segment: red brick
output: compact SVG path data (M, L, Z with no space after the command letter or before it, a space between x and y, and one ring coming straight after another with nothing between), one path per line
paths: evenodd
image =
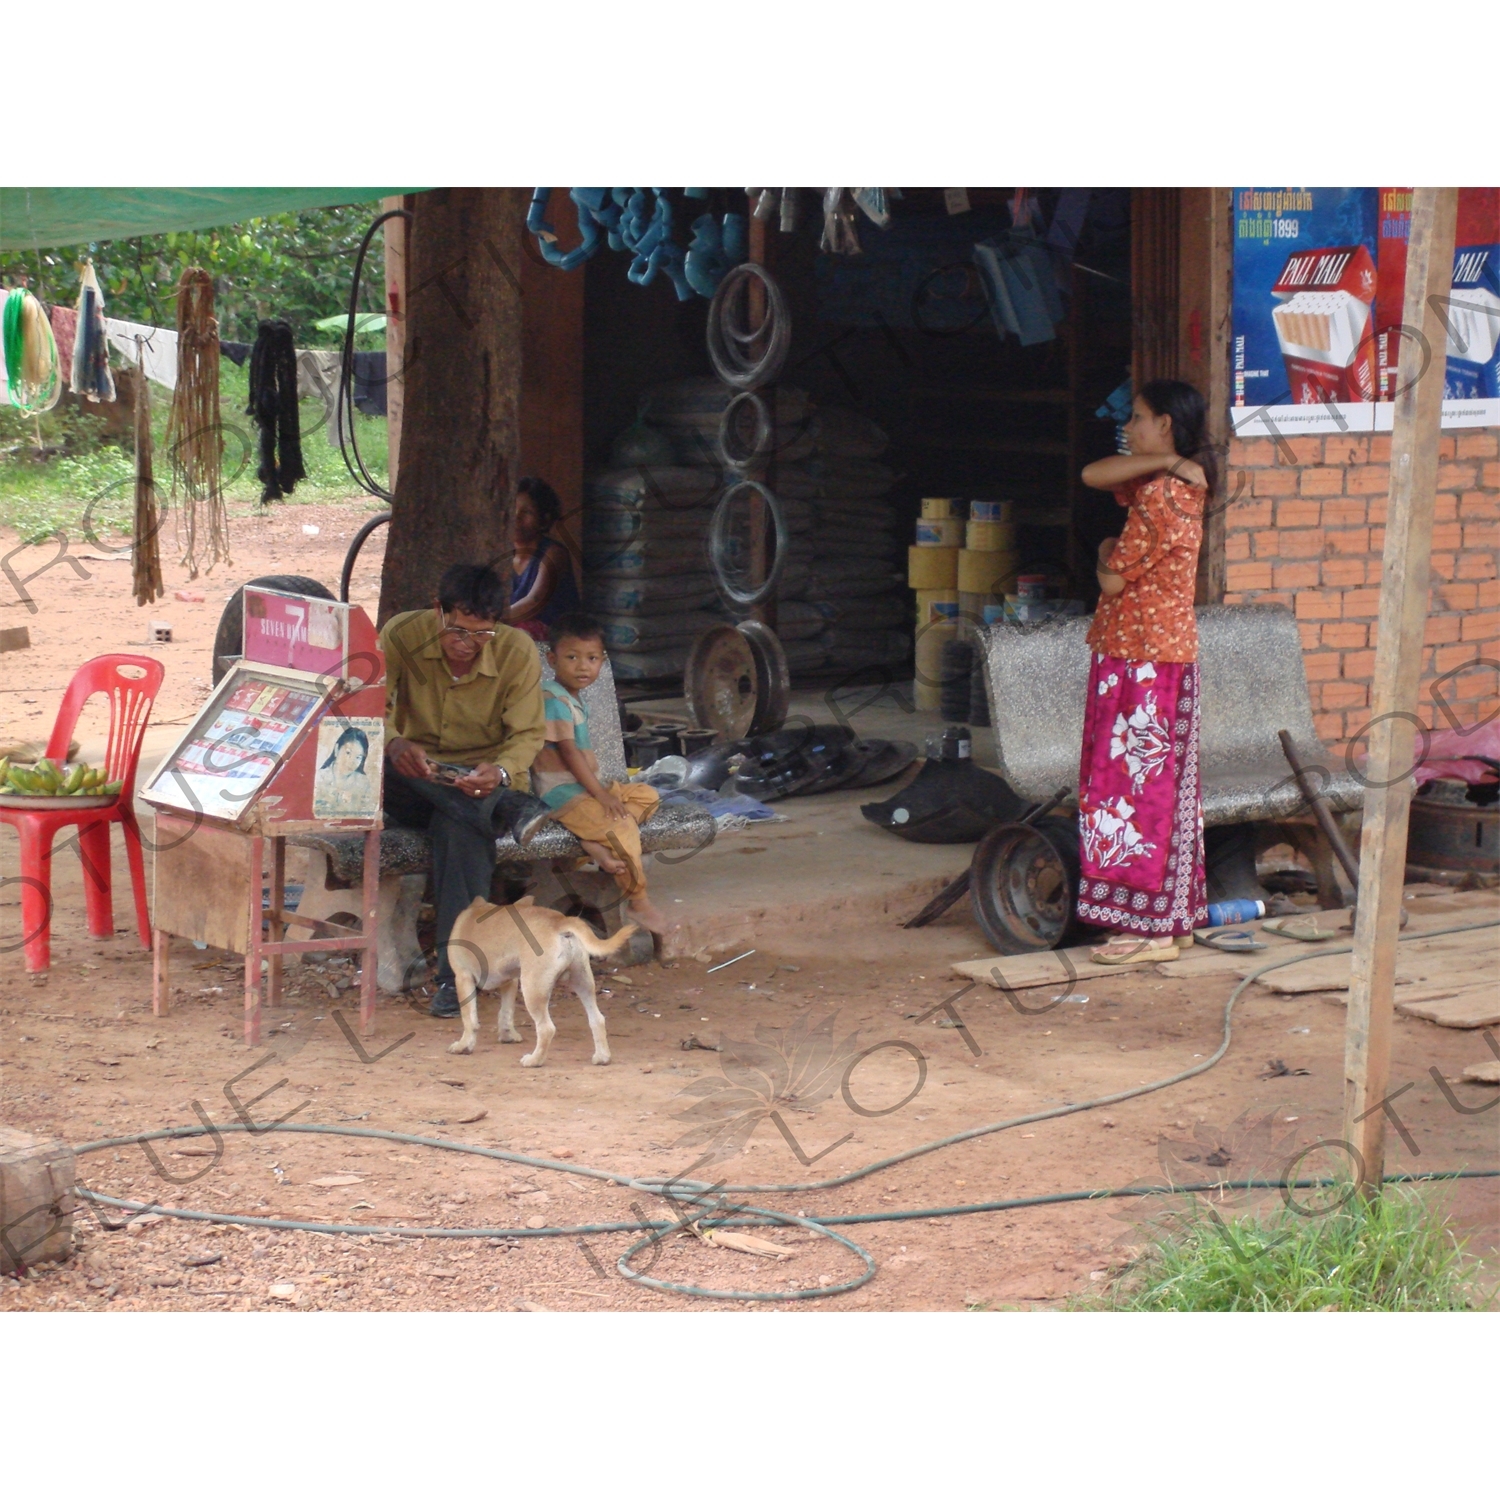
M1276 450L1274 442L1269 438L1253 439L1236 438L1231 441L1229 451L1229 462L1232 467L1245 466L1254 467L1272 465L1276 460Z
M1325 647L1346 648L1362 648L1366 646L1370 627L1362 622L1349 622L1341 621L1324 624L1321 628L1321 642Z
M1474 488L1478 480L1478 467L1474 464L1446 463L1439 466L1437 474L1436 489L1441 490L1465 490Z
M1500 611L1477 611L1466 615L1462 622L1461 639L1465 641L1486 641L1500 639Z
M1309 589L1298 593L1295 598L1294 611L1297 619L1324 621L1341 619L1342 613L1342 595L1336 591L1325 591Z
M1274 580L1277 588L1294 589L1314 588L1318 586L1320 565L1317 561L1300 561L1296 562L1278 562L1274 568Z
M1491 579L1476 584L1477 595L1476 606L1480 608L1500 607L1500 579Z
M1380 434L1370 437L1370 460L1374 463L1388 463L1390 459L1391 439L1390 434Z
M1230 591L1226 591L1224 597L1223 602L1227 605L1236 605L1251 602L1244 593Z
M1342 675L1345 680L1354 680L1367 681L1373 676L1375 656L1374 650L1344 652L1342 659Z
M1456 551L1462 549L1465 543L1463 529L1458 522L1448 522L1444 523L1435 523L1432 530L1431 545L1434 551Z
M1276 527L1283 528L1314 526L1318 524L1320 517L1320 505L1312 500L1281 500L1276 507Z
M1479 482L1480 487L1490 490L1500 490L1500 462L1494 461L1486 461L1482 467Z
M1439 493L1435 495L1434 516L1434 523L1450 523L1458 519L1459 496L1452 493Z
M1441 645L1437 647L1434 656L1435 669L1440 674L1473 661L1476 647L1471 643Z
M1271 528L1266 528L1253 533L1251 539L1254 555L1258 558L1272 558L1280 555L1281 533Z
M1253 590L1270 588L1272 584L1271 564L1267 562L1242 562L1229 564L1226 569L1226 587L1238 590Z
M1372 498L1369 503L1368 521L1372 526L1385 524L1387 516L1388 502L1386 496L1382 494L1379 498Z
M1373 553L1366 559L1366 584L1376 586L1381 583L1383 576L1383 556Z
M1389 469L1387 465L1372 464L1350 469L1346 475L1344 489L1350 495L1386 495L1389 489Z
M1337 680L1340 675L1340 654L1333 651L1317 651L1304 654L1304 662L1305 674L1309 682L1330 681Z
M1456 568L1451 569L1446 576L1472 580L1488 580L1496 577L1496 559L1493 553L1482 551L1473 551L1461 554L1457 559Z
M1359 709L1367 706L1369 690L1365 683L1334 681L1321 684L1320 706L1325 709Z
M1286 450L1290 450L1295 462L1299 466L1310 466L1322 463L1324 455L1323 439L1319 437L1299 437L1282 440L1278 445L1278 462L1286 463Z
M1252 475L1252 493L1256 496L1271 496L1290 495L1296 493L1297 487L1298 471L1294 469L1269 469L1255 471Z
M1379 604L1379 589L1369 587L1361 589L1352 589L1345 592L1343 598L1343 614L1349 618L1373 618L1378 614Z
M1462 561L1450 553L1436 553L1431 556L1430 565L1432 579L1438 580L1451 581L1457 576L1463 576L1456 573L1456 562Z
M1338 712L1314 713L1314 728L1320 739L1331 745L1336 744L1342 740L1344 735L1344 715Z
M1254 602L1260 605L1281 605L1291 610L1295 596L1291 591L1264 591L1257 594Z
M1465 492L1460 498L1459 513L1463 519L1493 519L1500 518L1500 497L1480 491Z
M1330 436L1325 439L1325 463L1348 466L1369 462L1369 441L1368 437L1343 436Z
M1226 524L1233 529L1253 529L1270 526L1272 522L1272 506L1270 500L1260 501L1240 499L1226 512Z
M1385 539L1385 528L1383 524L1379 526L1372 526L1370 532L1370 552L1374 557L1383 555Z
M1324 585L1341 588L1355 587L1365 584L1367 580L1367 568L1365 560L1361 558L1335 558L1326 560L1321 565L1321 581Z
M1326 527L1353 527L1363 525L1367 518L1368 503L1364 499L1332 498L1324 501L1321 511L1321 522Z
M1477 585L1473 583L1445 583L1436 590L1437 595L1441 602L1440 607L1445 610L1460 611L1478 608Z
M1491 432L1458 433L1456 445L1456 456L1461 459L1468 458L1492 458L1500 455L1500 435Z
M1427 617L1424 627L1424 644L1429 646L1450 643L1460 639L1460 617L1455 614L1432 614Z
M1308 496L1334 496L1343 494L1346 470L1327 465L1301 469L1299 488L1301 494ZM1363 472L1358 470L1349 472Z
M1467 520L1462 526L1462 545L1465 550L1494 550L1500 547L1500 521Z
M1299 623L1297 628L1304 653L1316 650L1320 643L1321 632L1323 627L1316 623Z
M1277 533L1279 540L1279 555L1283 558L1321 558L1326 552L1325 533L1321 527L1305 530L1284 530Z
M1250 538L1247 533L1235 532L1227 535L1225 539L1225 555L1226 561L1242 561L1250 556Z
M1359 526L1342 529L1330 529L1325 534L1327 551L1332 554L1351 556L1363 556L1370 552L1370 530L1366 527Z

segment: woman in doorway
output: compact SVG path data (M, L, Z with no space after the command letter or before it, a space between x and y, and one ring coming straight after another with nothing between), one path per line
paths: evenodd
M560 517L561 505L556 493L544 479L530 477L519 480L513 515L513 552L511 602L505 622L544 642L551 622L564 615L580 611L581 604L568 548L550 536L550 531Z
M1136 396L1125 430L1130 452L1091 463L1081 473L1085 485L1112 492L1129 513L1121 537L1102 542L1097 559L1101 595L1087 644L1093 649L1084 724L1079 797L1081 867L1077 912L1081 920L1114 934L1091 957L1106 965L1171 960L1207 919L1199 765L1199 685L1194 594L1205 501L1216 483L1215 463L1206 441L1204 399L1194 387L1175 380L1150 381Z

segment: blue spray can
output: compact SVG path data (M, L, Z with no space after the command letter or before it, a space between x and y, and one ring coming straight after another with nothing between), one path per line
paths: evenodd
M1265 915L1265 903L1259 900L1236 899L1207 905L1208 927L1214 928L1253 921Z

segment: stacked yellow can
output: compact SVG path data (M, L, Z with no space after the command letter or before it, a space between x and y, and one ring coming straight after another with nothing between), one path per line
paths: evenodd
M917 709L936 712L938 707L939 658L942 644L956 635L959 606L958 563L964 549L966 523L959 514L960 504L947 498L923 498L915 543L909 550L908 584L916 592L916 668L914 694Z
M985 605L998 605L1018 570L1019 560L1016 548L1016 526L1011 520L1011 502L975 500L970 504L964 545L957 558L957 581L961 627L966 630L983 622Z

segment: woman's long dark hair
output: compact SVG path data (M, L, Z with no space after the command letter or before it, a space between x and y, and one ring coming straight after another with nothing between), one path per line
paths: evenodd
M560 517L562 508L559 497L547 481L538 477L523 477L516 485L516 495L528 495L537 509L541 532L547 534Z
M1206 429L1207 407L1204 398L1192 384L1172 379L1160 379L1146 383L1138 393L1155 416L1166 416L1170 419L1174 450L1179 456L1196 461L1204 470L1210 495L1216 493L1218 486L1218 460L1209 444Z

